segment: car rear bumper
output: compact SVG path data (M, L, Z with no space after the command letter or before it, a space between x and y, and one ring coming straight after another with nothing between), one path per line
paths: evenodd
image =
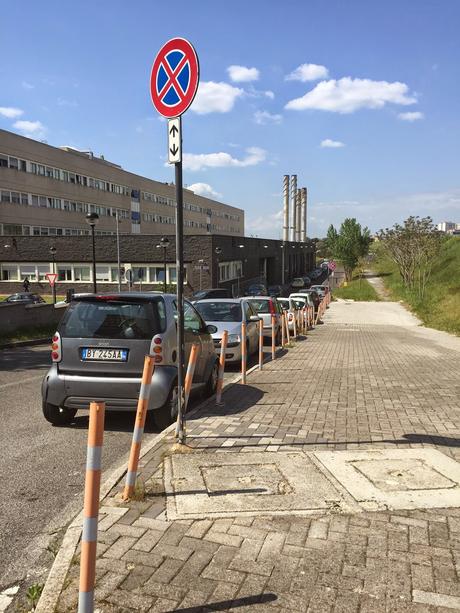
M42 400L53 405L80 410L89 408L90 401L102 401L106 403L106 410L127 411L132 411L136 410L141 382L141 378L131 378L72 375L59 372L55 363L45 377L42 384ZM166 401L172 385L177 376L176 368L172 366L156 367L152 380L152 384L148 410L154 410L160 408Z

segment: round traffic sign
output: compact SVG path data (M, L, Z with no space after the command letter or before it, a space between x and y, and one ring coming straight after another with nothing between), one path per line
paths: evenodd
M197 91L199 80L199 66L198 57L194 48L190 42L182 38L174 38L165 43L158 53L153 63L150 80L150 87L152 102L158 112L165 117L170 118L176 117L184 113L192 103Z
M332 271L334 271L336 268L336 262L332 260L328 264L329 269Z

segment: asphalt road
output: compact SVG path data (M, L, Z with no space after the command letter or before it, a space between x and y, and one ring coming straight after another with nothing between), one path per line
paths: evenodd
M0 350L0 434L1 438L0 475L2 490L0 497L0 590L25 579L29 572L39 575L44 571L37 567L38 560L55 533L64 526L82 509L88 416L77 414L73 424L66 427L53 427L42 416L40 391L41 381L50 364L48 345ZM128 454L135 414L107 413L105 421L105 432L103 456L104 471L119 464ZM144 440L151 438L158 432L151 426L147 426ZM239 371L235 365L228 369L226 377L232 377ZM253 357L248 366L255 362Z

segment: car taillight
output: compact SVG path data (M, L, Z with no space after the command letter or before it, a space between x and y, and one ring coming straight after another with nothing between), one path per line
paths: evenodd
M276 313L276 312L273 301L271 300L269 300L269 310L271 315L275 315Z
M53 362L60 362L62 358L62 354L61 339L60 335L57 331L52 338L51 353L51 357Z
M152 340L150 348L150 354L155 356L155 362L159 362L162 361L161 355L162 351L162 337L159 335L155 335ZM157 358L161 358L158 361Z

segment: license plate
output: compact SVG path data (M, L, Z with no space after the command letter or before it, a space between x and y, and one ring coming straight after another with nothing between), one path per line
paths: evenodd
M82 361L116 361L127 362L128 349L97 348L82 348Z

